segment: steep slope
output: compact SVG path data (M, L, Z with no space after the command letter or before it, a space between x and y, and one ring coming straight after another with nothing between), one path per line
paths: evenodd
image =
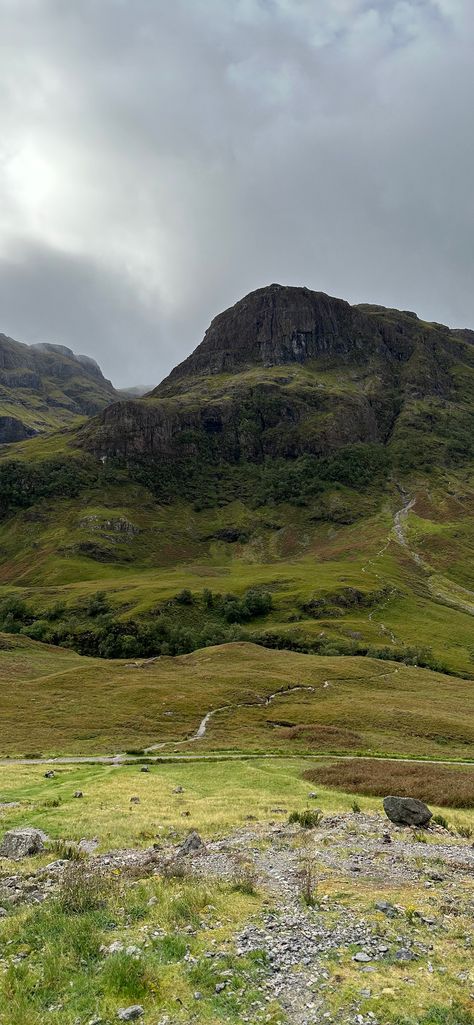
M347 445L364 444L391 445L405 466L440 464L472 457L474 428L474 349L465 333L420 321L415 314L368 306L352 307L347 303L307 289L273 285L254 292L214 319L199 347L144 399L110 406L77 434L82 447L102 457L218 461L234 464L275 458L292 459L305 455L324 457Z
M20 441L39 433L73 423L78 416L88 416L97 413L118 396L110 381L105 379L97 363L88 356L75 354L65 346L46 343L29 346L0 334L0 444Z

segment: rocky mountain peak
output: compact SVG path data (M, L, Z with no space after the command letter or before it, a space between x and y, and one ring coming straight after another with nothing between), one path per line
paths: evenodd
M286 286L274 283L252 292L213 319L200 345L185 361L175 368L166 380L156 390L156 394L164 394L178 381L191 375L205 375L232 372L254 365L267 366L306 361L328 351L341 356L363 344L365 315L344 301L304 287Z

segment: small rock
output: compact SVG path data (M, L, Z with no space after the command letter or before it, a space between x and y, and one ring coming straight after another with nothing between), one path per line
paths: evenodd
M307 796L308 796L308 799L316 799L318 798L318 794L315 792L309 792Z
M195 991L193 995L193 998L196 1000L201 1000L202 998L202 993L198 991Z
M117 1013L117 1017L122 1021L133 1021L143 1016L144 1010L141 1005L133 1005L127 1008L119 1009Z
M135 804L139 804L140 802L140 798L137 796L132 796L130 799L130 803Z
M192 831L180 845L178 853L181 855L187 855L199 849L204 848L204 844L197 831Z
M412 951L406 948L402 948L395 952L395 956L397 960L404 961L410 961L414 960L415 956Z
M222 992L225 988L227 984L226 982L221 982L216 984L215 989L216 994Z
M49 770L44 773L44 778L49 779L55 778L55 773L53 770Z
M361 951L354 955L353 960L357 962L361 962L366 963L371 961L372 957L365 951Z
M142 767L141 765L140 771L143 773L148 773L149 771L149 766L147 765L143 765Z
M2 918L6 917L8 913L6 909L2 907L0 907L0 918Z
M392 840L391 836L389 833L385 832L382 838L382 842L386 844L391 844Z
M83 797L84 796L82 791L78 790L74 792L74 798L78 799Z
M184 788L182 786L178 785L178 786L174 788L173 793L178 794L180 794L184 792Z

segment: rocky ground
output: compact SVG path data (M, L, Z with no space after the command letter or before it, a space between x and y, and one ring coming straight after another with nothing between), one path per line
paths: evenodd
M306 830L297 825L250 823L226 838L203 844L195 834L182 846L159 845L143 850L127 850L94 855L94 843L83 844L90 865L109 871L120 868L124 876L137 877L168 872L229 880L240 879L243 887L256 887L265 893L264 912L233 938L237 955L263 950L266 962L261 981L261 996L241 1022L265 1021L265 1009L280 1005L289 1023L304 1025L335 1022L350 1025L385 1025L386 1019L367 1009L375 981L380 989L380 971L387 982L387 971L392 971L398 984L416 986L421 977L435 979L456 970L456 983L467 1004L474 1008L474 974L471 970L470 946L474 939L465 925L474 914L474 848L471 841L457 838L437 824L422 832L394 825L380 815L355 813L325 817L315 829ZM23 902L42 902L56 890L69 860L63 858L25 876L20 870L0 879L0 916ZM454 922L457 926L456 942L459 955L455 969L443 962L443 944ZM356 973L352 999L337 998L338 988L348 974ZM223 953L211 943L206 957L219 958ZM173 1022L166 1016L158 1025Z

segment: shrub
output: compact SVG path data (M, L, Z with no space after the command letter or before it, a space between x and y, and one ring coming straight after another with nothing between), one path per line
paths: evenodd
M72 862L65 871L61 881L58 900L61 910L69 914L82 914L99 909L105 905L107 898L112 891L114 883L113 877L105 874L103 870L80 862Z
M303 811L293 811L290 815L288 820L290 824L298 823L303 829L312 829L320 825L323 817L323 812L319 809L312 810L306 809Z
M250 895L254 895L256 891L258 878L256 868L251 860L242 859L238 865L233 876L233 889L244 894Z
M316 902L316 890L317 886L316 877L316 866L313 859L307 858L302 860L298 874L298 878L301 897L305 905L309 907L314 907Z

